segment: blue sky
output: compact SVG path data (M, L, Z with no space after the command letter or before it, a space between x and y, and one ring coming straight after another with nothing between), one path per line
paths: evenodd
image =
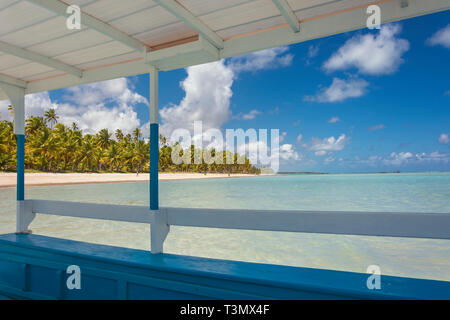
M160 101L162 130L167 136L174 129L194 120L204 120L204 128L234 129L238 128L279 129L282 136L280 152L282 171L361 172L394 171L450 171L450 12L443 12L383 26L381 30L361 30L275 49L201 66L160 73ZM118 127L126 131L141 125L145 133L148 120L148 74L110 82L60 90L28 97L28 114L42 113L42 105L55 107L65 123L78 122L85 131L107 127L112 131ZM6 117L4 107L0 105L0 116Z

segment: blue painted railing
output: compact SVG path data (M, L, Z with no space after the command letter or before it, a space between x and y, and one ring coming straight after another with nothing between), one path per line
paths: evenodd
M0 234L0 296L21 299L450 299L450 282L385 276L381 276L381 290L371 290L366 287L368 274L231 261L182 256L169 254L152 254L146 251L99 245L35 235ZM78 265L81 271L81 289L68 289L66 282L69 276L66 272L69 265Z

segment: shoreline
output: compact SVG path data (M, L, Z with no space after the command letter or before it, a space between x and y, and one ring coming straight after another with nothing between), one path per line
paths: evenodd
M25 173L25 187L44 186L95 184L117 183L148 182L149 180L149 173L140 173L138 176L133 173ZM206 175L202 173L159 173L159 181L182 180L193 180L212 179L233 178L256 177L259 175L251 174L231 174L231 175L219 173L210 173ZM0 172L0 188L12 188L16 187L16 173L10 172Z

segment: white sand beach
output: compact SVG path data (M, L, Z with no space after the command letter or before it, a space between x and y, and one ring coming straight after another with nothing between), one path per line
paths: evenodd
M25 173L25 186L32 186L57 185L84 184L108 183L129 182L138 182L149 181L149 173L141 173L137 175L134 173ZM247 177L254 177L257 175L249 174L232 174L210 173L206 174L200 173L159 173L159 180L177 180L200 179L226 178ZM0 187L16 187L16 173L4 172L0 172Z

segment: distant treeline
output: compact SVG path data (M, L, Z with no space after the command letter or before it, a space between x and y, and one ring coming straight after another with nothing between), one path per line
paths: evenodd
M317 174L327 174L329 173L315 172L278 172L278 174L295 175L300 175Z
M25 169L49 172L149 172L149 144L142 139L141 129L137 128L130 134L125 134L119 129L115 131L114 135L105 128L94 134L83 134L74 122L70 127L60 123L54 109L47 110L44 117L31 117L26 120ZM223 164L208 164L202 159L201 163L179 164L174 164L171 158L173 145L169 145L166 138L160 135L159 172L201 172L224 173L244 173L259 174L260 170L251 164L247 157L239 165L237 159L242 157L238 155L220 151L223 155ZM9 121L0 121L0 170L9 171L16 171L16 137L13 132L13 123ZM233 164L225 164L227 154L235 160ZM194 153L194 147L192 144L191 149L192 158ZM207 150L201 150L196 153L204 154ZM216 150L209 150L212 155L216 154Z

